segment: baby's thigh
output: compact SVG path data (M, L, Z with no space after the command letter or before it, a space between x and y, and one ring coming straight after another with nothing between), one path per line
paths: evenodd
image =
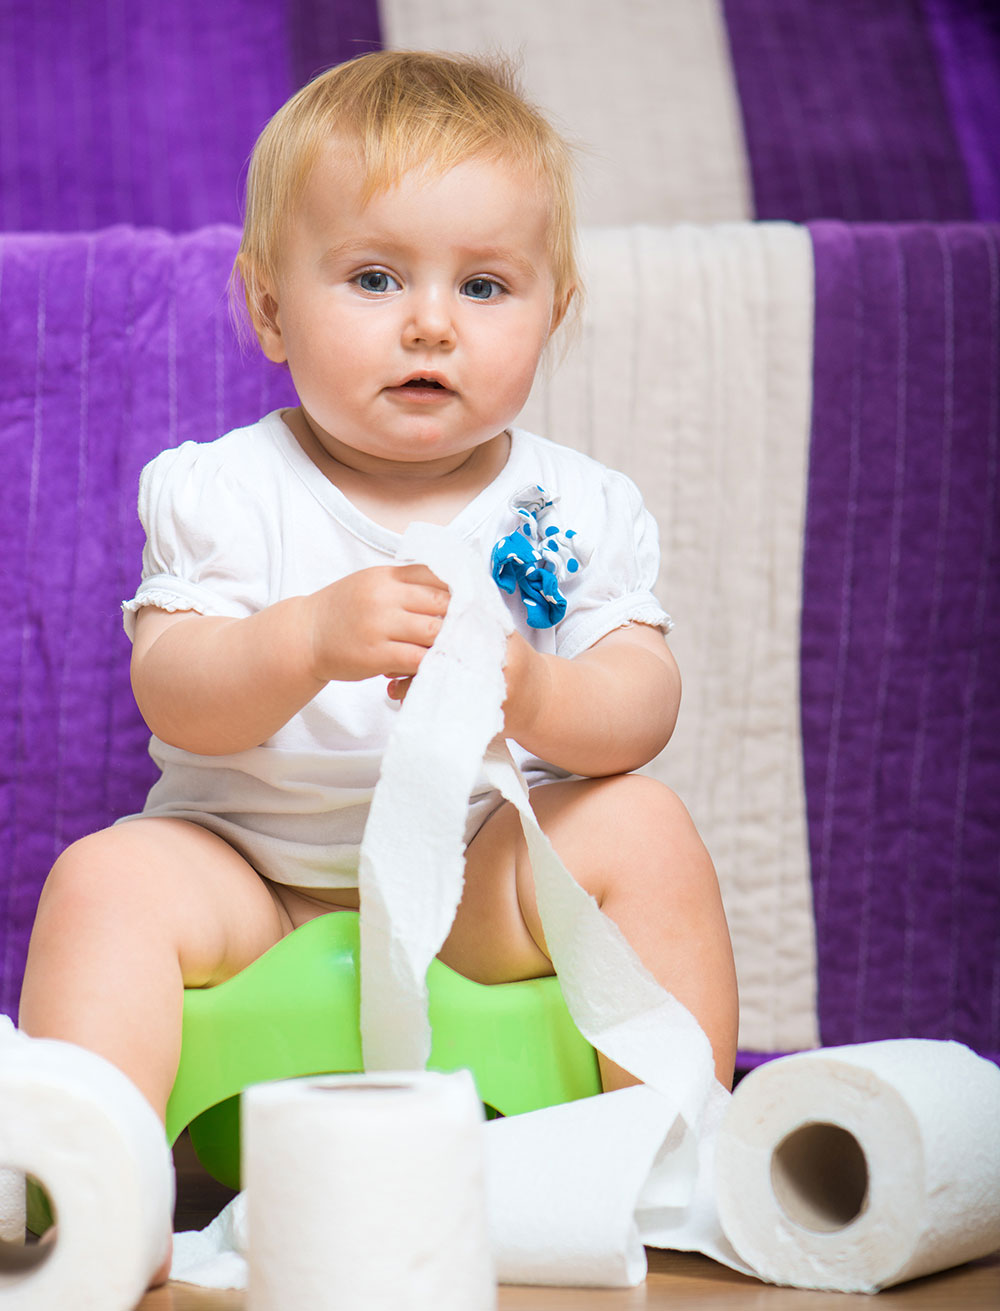
M533 877L518 812L509 804L504 804L488 818L469 844L466 855L465 886L455 921L441 954L441 960L468 977L487 984L552 974L536 902ZM616 850L625 792L635 792L629 780L576 780L539 785L532 789L531 802L539 822L570 871L591 892L595 874Z
M290 919L268 884L244 858L220 837L189 821L160 818L140 818L116 825L75 842L57 861L45 885L39 905L36 932L57 933L60 923L93 937L113 932L122 949L145 941L151 954L161 948L176 952L185 986L206 986L223 981L259 956L292 929Z
M652 905L670 893L665 880L674 856L693 868L705 853L684 806L666 786L645 776L630 774L603 778L566 780L537 786L531 790L531 804L540 825L570 873L601 904L624 889L638 902ZM534 881L517 811L506 804L486 823L468 847L465 889L455 924L440 956L456 970L482 982L497 982L552 973L536 901Z
M464 891L451 929L439 956L445 963L467 977L481 983L495 983L549 975L553 972L547 956L533 937L521 909L518 884L531 875L518 812L506 802L493 812L470 840L466 852Z

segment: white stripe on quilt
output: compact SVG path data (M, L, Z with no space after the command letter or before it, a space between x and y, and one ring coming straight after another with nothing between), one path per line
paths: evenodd
M685 678L681 718L673 741L648 771L670 783L688 804L718 866L734 941L741 991L741 1048L778 1052L817 1045L815 944L805 810L799 706L799 642L802 544L810 420L813 305L812 250L806 229L777 224L596 229L585 233L587 304L579 340L549 381L540 380L520 422L633 476L660 525L663 558L659 597L678 623L670 639Z
M581 147L581 215L587 224L737 220L753 216L742 122L720 0L672 0L668 3L630 0L476 0L382 0L379 7L387 46L472 52L499 50L519 58L525 90Z

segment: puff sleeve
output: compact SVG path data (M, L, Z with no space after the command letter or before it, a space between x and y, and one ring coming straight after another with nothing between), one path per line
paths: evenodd
M169 611L192 610L202 614L240 618L256 612L267 603L267 576L266 545L260 510L252 489L229 465L216 443L187 443L163 452L141 471L137 511L146 535L142 558L142 579L134 596L123 603L124 630L132 639L136 612L146 605Z
M666 635L674 624L653 593L659 570L659 536L656 521L645 507L637 487L626 475L605 469L598 493L589 502L579 527L579 535L588 539L589 559L567 582L567 615L556 628L557 654L570 659L576 656L615 629L634 621L660 628Z

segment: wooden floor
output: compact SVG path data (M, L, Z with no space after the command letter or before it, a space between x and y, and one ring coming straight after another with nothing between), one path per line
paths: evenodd
M649 1251L649 1278L637 1288L624 1290L555 1289L501 1286L498 1293L498 1311L666 1311L674 1311L749 1308L758 1311L956 1311L996 1311L1000 1306L1000 1254L957 1269L881 1292L875 1302L866 1296L810 1292L769 1286L731 1271L703 1257L677 1253ZM203 1228L232 1195L204 1173L184 1137L176 1149L178 1200L175 1229ZM243 1293L206 1291L180 1284L170 1284L145 1296L139 1311L244 1311ZM313 1311L309 1308L287 1307L281 1311Z

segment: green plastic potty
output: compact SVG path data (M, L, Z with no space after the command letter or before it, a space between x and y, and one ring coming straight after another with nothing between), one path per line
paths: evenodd
M252 1083L324 1073L356 1072L362 1068L359 1020L359 913L337 912L320 916L294 931L236 976L216 987L185 990L181 1060L167 1109L166 1128L171 1145L187 1126L199 1160L214 1177L232 1189L240 1187L239 1094ZM427 975L432 1042L429 1068L442 1071L470 1068L487 1112L511 1115L597 1094L602 1090L596 1053L573 1023L555 977L492 985L478 985L433 959Z

